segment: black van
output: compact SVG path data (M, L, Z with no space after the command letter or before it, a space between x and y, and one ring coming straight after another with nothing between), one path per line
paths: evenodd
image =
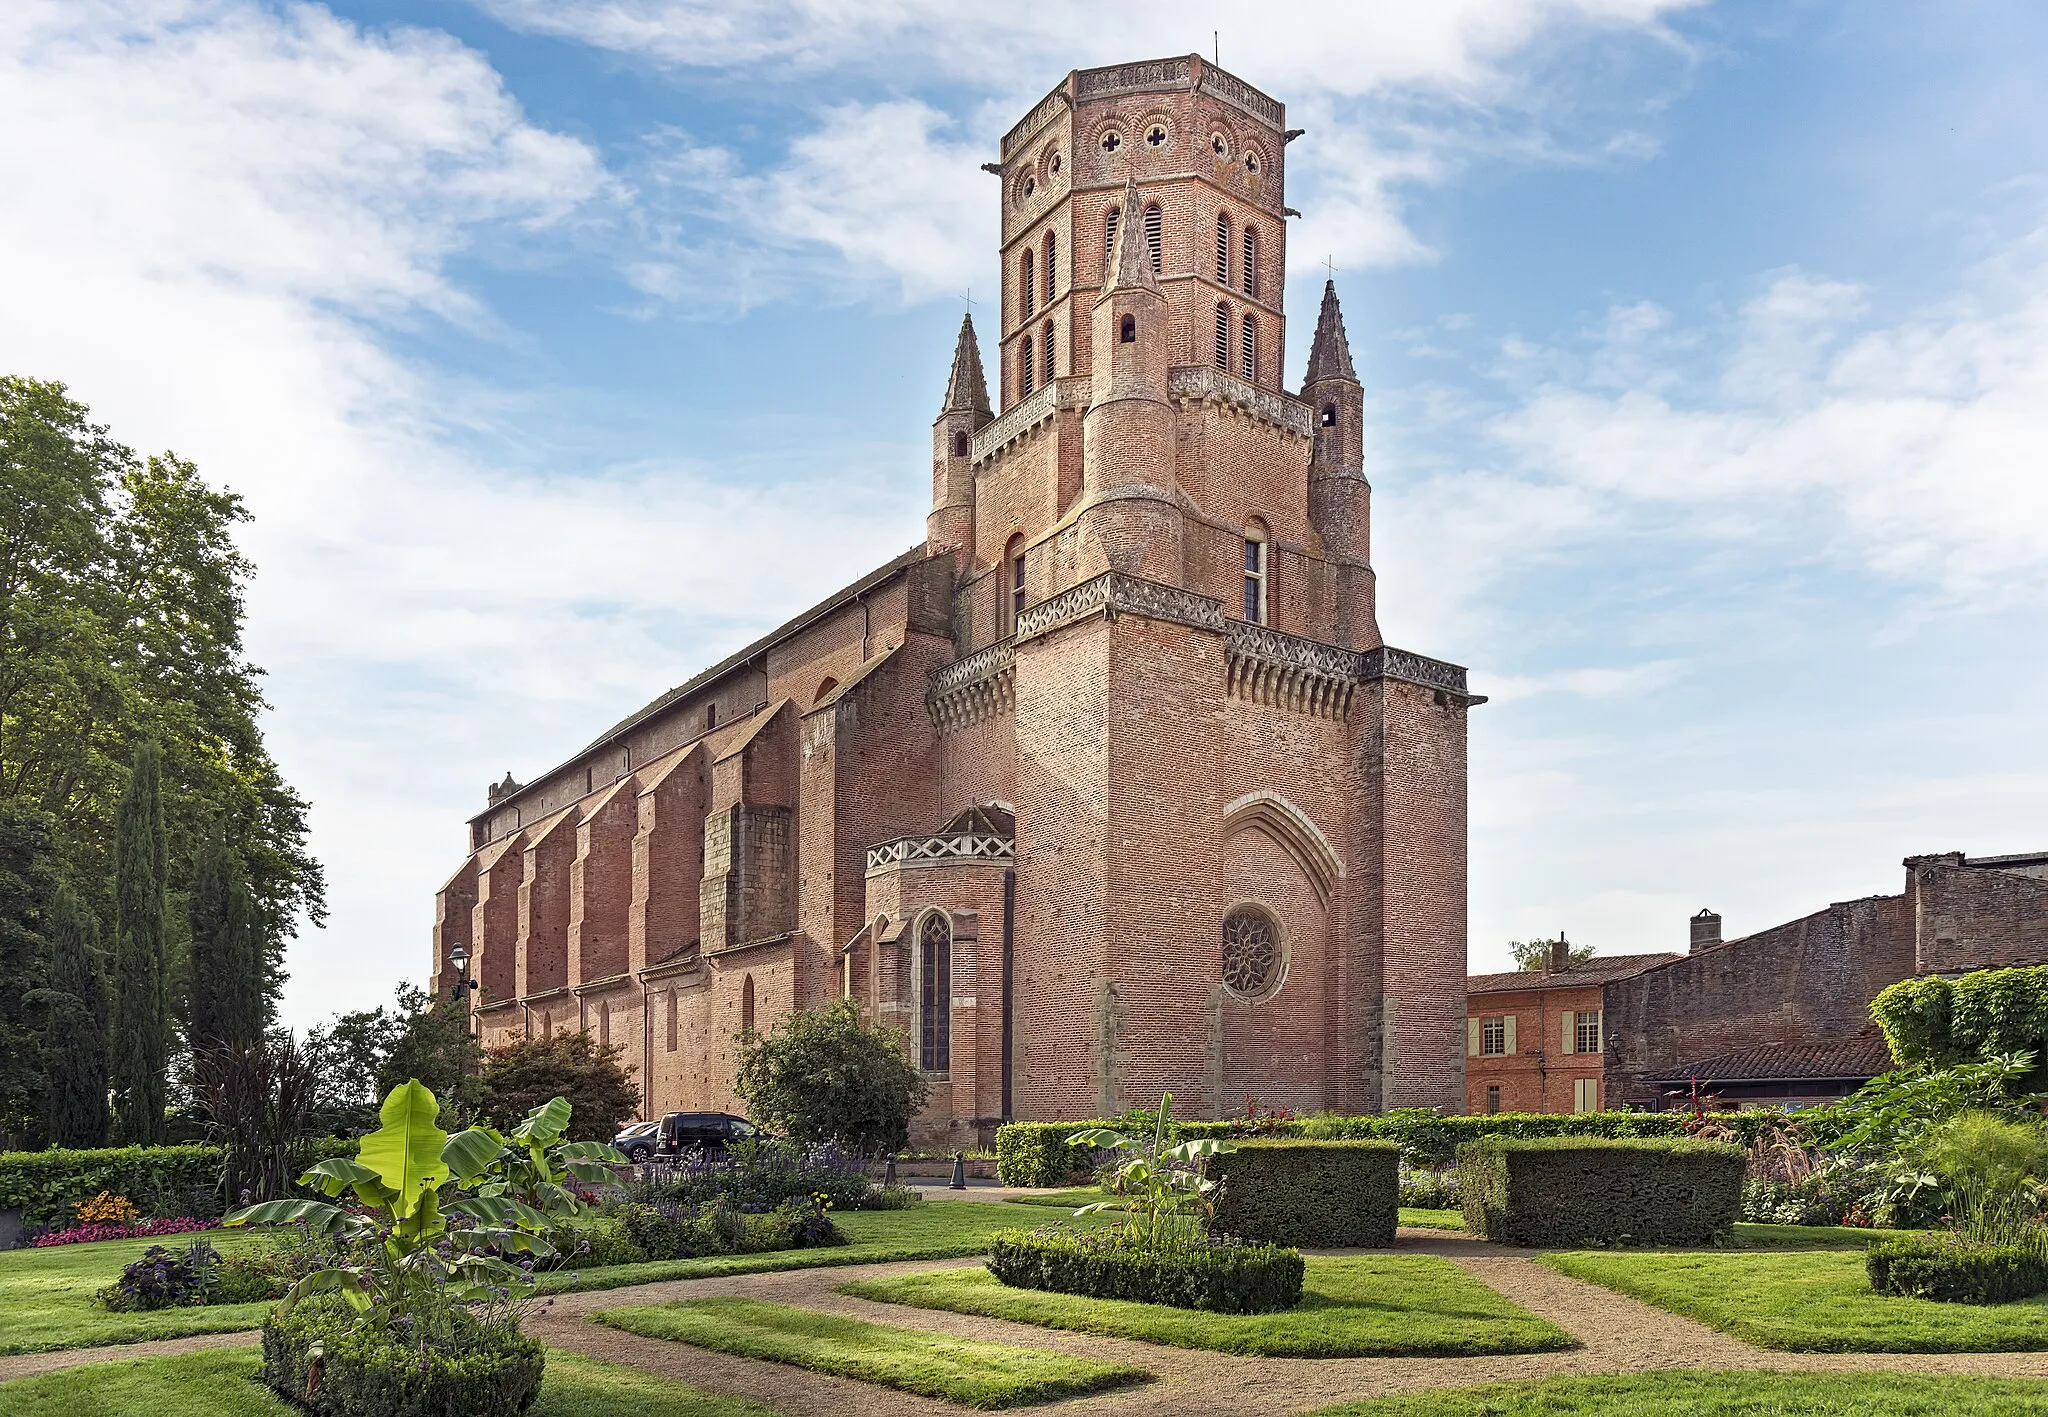
M711 1155L721 1155L728 1144L760 1135L759 1129L746 1119L722 1112L678 1112L665 1115L654 1137L653 1159L671 1159L692 1148L699 1148ZM636 1155L635 1160L647 1159Z

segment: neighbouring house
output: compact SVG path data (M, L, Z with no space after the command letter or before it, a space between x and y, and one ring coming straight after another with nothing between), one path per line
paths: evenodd
M1889 1054L1870 1019L1870 1002L1891 983L1925 974L1958 975L1981 968L2048 963L2048 853L1977 857L1954 852L1906 857L1903 893L1837 903L1808 916L1739 939L1723 941L1720 916L1704 910L1692 918L1690 953L1613 980L1601 988L1612 1103L1653 1108L1683 1105L1694 1088L1728 1106L1760 1100L1795 1105L1842 1096L1890 1066Z
M1606 1053L1603 990L1608 983L1683 957L1673 952L1599 957L1573 964L1570 944L1563 937L1551 942L1545 967L1467 977L1467 1112L1583 1112L1601 1110L1607 1103L1604 1067Z

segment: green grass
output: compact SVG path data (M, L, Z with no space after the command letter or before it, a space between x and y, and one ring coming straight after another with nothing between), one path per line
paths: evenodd
M1645 1374L1561 1378L1429 1391L1319 1409L1306 1417L2016 1417L2040 1413L2048 1402L2048 1382L1970 1377L1933 1377L1893 1373L1826 1373L1816 1374L1662 1372Z
M1358 1256L1308 1259L1303 1302L1292 1310L1256 1315L1233 1315L1126 1301L1100 1299L1004 1286L983 1268L964 1268L847 1283L838 1292L874 1300L971 1314L1171 1346L1258 1356L1315 1357L1477 1355L1550 1351L1573 1346L1568 1333L1522 1309L1449 1261L1433 1256Z
M1401 1207L1398 1211L1398 1221L1400 1225L1462 1231L1466 1228L1462 1211L1454 1208L1444 1209Z
M12 1417L128 1417L137 1412L156 1417L302 1417L302 1410L276 1397L259 1381L260 1353L254 1347L196 1352L172 1357L99 1363L0 1384L0 1410ZM771 1410L749 1401L710 1394L658 1375L550 1349L541 1391L527 1417L612 1417L627 1410L639 1417L775 1417Z
M218 1230L199 1234L0 1251L0 1354L17 1354L258 1328L270 1303L179 1308L140 1313L111 1313L99 1307L93 1296L119 1278L122 1269L155 1243L176 1250L201 1237L225 1254L256 1243L261 1237L246 1231Z
M625 1307L596 1313L597 1321L643 1336L682 1342L739 1356L782 1363L979 1408L998 1408L1062 1399L1148 1380L1144 1370L1038 1349L954 1338L919 1330L893 1327L741 1298L709 1298L652 1306Z
M1991 1352L2048 1350L2048 1295L2004 1305L1978 1306L1878 1295L1869 1288L1860 1252L1836 1251L1582 1251L1544 1255L1541 1261L1571 1276L1606 1286L1766 1348L1816 1352Z
M1880 1241L1911 1233L1907 1231L1861 1227L1784 1225L1752 1223L1737 1223L1727 1248L1747 1249L1795 1248L1799 1249L1842 1248L1864 1249Z

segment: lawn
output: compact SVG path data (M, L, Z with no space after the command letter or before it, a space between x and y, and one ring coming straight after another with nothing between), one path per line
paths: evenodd
M1566 1332L1530 1314L1445 1259L1432 1256L1362 1255L1308 1260L1303 1302L1294 1309L1258 1315L1235 1315L1002 1286L985 1268L962 1268L844 1284L838 1291L857 1297L1162 1344L1245 1355L1298 1357L1443 1356L1540 1352L1572 1347Z
M1038 1207L1060 1208L1071 1211L1086 1205L1104 1201L1107 1197L1096 1187L1081 1187L1008 1198L1010 1204ZM1402 1207L1398 1210L1398 1224L1406 1226L1459 1230L1465 1229L1462 1214L1458 1209L1430 1209Z
M1818 1352L1988 1352L2048 1350L2048 1295L2004 1305L1978 1306L1878 1295L1869 1289L1862 1254L1852 1251L1583 1251L1544 1255L1541 1261L1571 1276L1606 1286L1766 1348Z
M253 1244L261 1237L250 1232L230 1230L136 1240L120 1240L0 1252L0 1354L14 1354L249 1329L260 1325L269 1303L174 1309L125 1314L108 1312L97 1305L94 1293L118 1279L123 1268L155 1243L178 1250L201 1238L224 1253Z
M1647 1374L1560 1378L1436 1390L1320 1409L1306 1417L2005 1417L2039 1414L2048 1403L2048 1382L1967 1377L1931 1377L1894 1373L1862 1374L1838 1373L1812 1374L1660 1372Z
M594 1316L598 1321L643 1336L682 1342L739 1356L782 1363L979 1408L998 1408L1056 1400L1133 1384L1150 1378L1144 1370L1044 1350L950 1337L740 1298L711 1298L603 1311Z
M252 1347L197 1352L173 1357L100 1363L0 1384L0 1408L11 1417L124 1417L144 1411L152 1417L302 1417L302 1410L278 1398L259 1382L260 1351ZM612 1417L627 1410L639 1417L775 1417L771 1410L748 1401L711 1394L653 1374L550 1349L541 1391L527 1417Z

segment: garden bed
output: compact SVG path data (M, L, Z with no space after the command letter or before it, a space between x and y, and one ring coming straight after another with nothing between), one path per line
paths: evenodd
M2021 1379L1852 1373L1662 1372L1654 1373L1555 1378L1426 1391L1319 1409L1305 1417L1548 1417L1804 1417L2030 1417L2048 1405L2048 1382Z
M1789 1351L1899 1353L2048 1351L2048 1295L1996 1306L1961 1305L1875 1294L1869 1286L1863 1254L1853 1250L1788 1252L1567 1252L1543 1256L1541 1261L1570 1276L1599 1284L1766 1348Z
M597 1321L640 1336L680 1342L744 1357L781 1363L983 1409L1052 1401L1147 1381L1151 1375L1138 1368L1075 1357L1047 1350L948 1337L925 1331L892 1327L743 1298L709 1298L652 1306L627 1307L595 1313Z
M1266 1314L1236 1315L1010 1288L982 1268L963 1268L855 1282L840 1286L838 1292L862 1298L1185 1348L1267 1357L1453 1356L1545 1352L1574 1346L1567 1332L1532 1315L1447 1260L1438 1257L1373 1255L1308 1259L1302 1300L1295 1308Z

